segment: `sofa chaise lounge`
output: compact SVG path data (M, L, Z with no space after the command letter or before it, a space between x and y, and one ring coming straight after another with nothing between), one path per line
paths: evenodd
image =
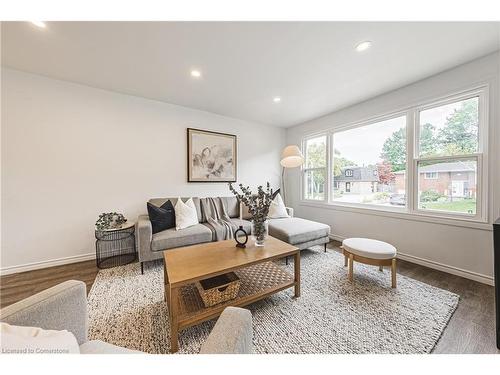
M212 232L206 224L207 220L203 212L201 201L206 198L193 198L198 218L198 224L181 230L169 229L153 234L152 225L147 215L139 215L136 225L136 244L142 273L145 262L162 258L162 252L169 249L214 241ZM274 237L297 247L302 250L315 245L323 245L326 252L326 245L329 241L330 229L328 225L304 219L293 217L293 208L287 208L289 218L269 219L269 234ZM237 226L242 226L247 233L251 233L251 223L248 213L235 197L221 197L227 213L233 223ZM168 199L175 206L178 198L153 198L148 202L160 208ZM189 198L180 198L184 201Z

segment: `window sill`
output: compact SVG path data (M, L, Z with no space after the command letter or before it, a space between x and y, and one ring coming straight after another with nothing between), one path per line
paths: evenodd
M455 217L449 217L438 215L428 215L424 213L411 213L406 210L406 208L388 207L377 207L375 206L363 207L346 204L330 203L318 201L302 200L299 205L303 206L326 209L337 211L352 212L366 215L370 215L388 217L406 220L417 221L439 224L483 230L488 231L492 231L492 224L474 219Z

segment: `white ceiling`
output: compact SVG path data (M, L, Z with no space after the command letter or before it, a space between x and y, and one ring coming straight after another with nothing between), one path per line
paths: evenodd
M295 22L48 22L44 30L26 22L2 22L2 64L17 69L115 91L195 108L237 118L286 127L294 125L402 86L495 51L499 49L499 23L459 23ZM373 41L372 48L362 53L356 52L354 46L365 39ZM193 68L202 71L202 78L197 80L189 75ZM279 104L272 102L275 95L283 98Z

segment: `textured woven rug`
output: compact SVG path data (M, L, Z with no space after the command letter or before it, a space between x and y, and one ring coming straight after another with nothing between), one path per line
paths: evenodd
M390 288L390 271L379 272L377 267L355 264L355 283L348 282L343 256L330 250L326 254L319 249L302 251L301 262L301 298L293 299L293 289L286 290L249 306L253 314L254 330L254 345L256 353L428 353L432 351L459 302L459 296L398 274L397 290ZM145 274L141 275L139 263L100 271L89 294L90 338L103 340L117 345L150 353L169 353L169 324L167 308L163 300L163 266L160 261L145 266ZM181 331L179 339L180 353L197 353L216 321L210 321ZM293 262L286 267L293 273Z

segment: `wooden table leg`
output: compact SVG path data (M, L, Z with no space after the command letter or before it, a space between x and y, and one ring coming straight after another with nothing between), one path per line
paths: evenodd
M294 256L294 272L295 290L295 297L300 297L300 252L297 252Z
M169 306L169 300L170 288L167 270L165 264L164 265L164 302L167 302L167 306ZM169 308L170 310L170 307Z
M396 288L396 258L392 259L391 273L392 279L392 288Z
M340 249L342 249L342 252L344 256L344 267L347 267L348 265L348 256L344 248L342 247L344 246L340 246Z
M166 283L164 287L164 302L166 302L170 312L170 284Z
M352 281L353 279L353 262L354 264L353 254L350 254L349 257L349 264L348 277L349 281Z
M178 351L178 312L179 300L178 302L179 294L179 289L175 287L173 289L170 285L169 309L170 323L170 350L172 354Z

